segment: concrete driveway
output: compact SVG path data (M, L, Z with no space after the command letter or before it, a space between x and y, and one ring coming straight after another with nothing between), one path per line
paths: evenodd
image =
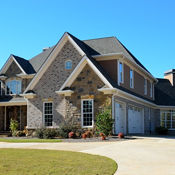
M39 149L44 149L65 150L76 151L88 153L101 155L109 157L113 159L117 162L119 167L116 175L175 175L175 139L171 138L164 138L138 137L137 139L133 140L120 141L112 142L103 142L71 143L0 143L0 148L16 148Z

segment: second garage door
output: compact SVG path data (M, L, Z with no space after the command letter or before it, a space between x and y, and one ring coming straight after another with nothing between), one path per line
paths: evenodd
M131 134L140 134L144 133L144 124L143 109L138 107L133 106L129 106L128 111L128 132Z

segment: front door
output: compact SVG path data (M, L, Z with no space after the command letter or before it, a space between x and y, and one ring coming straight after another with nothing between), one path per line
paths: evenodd
M126 120L125 109L125 105L121 103L117 102L115 102L115 134L117 134L121 132L125 134L126 134Z
M10 120L12 119L18 121L19 125L20 128L20 106L8 106L6 109L6 131L9 131L10 130L9 126L10 128Z

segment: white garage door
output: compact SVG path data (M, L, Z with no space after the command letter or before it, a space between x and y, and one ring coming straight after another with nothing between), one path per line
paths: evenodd
M137 134L144 133L144 124L143 109L138 107L133 106L129 106L128 111L128 132L130 133Z
M117 134L121 132L125 134L126 134L126 117L125 106L124 104L119 102L115 102L115 134Z

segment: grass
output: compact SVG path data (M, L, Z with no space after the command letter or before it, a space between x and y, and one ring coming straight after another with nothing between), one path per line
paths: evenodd
M0 175L57 175L113 175L117 168L115 161L106 157L99 156L82 153L65 151L42 150L36 150L16 149L0 149Z
M55 139L22 139L8 138L0 138L0 142L4 142L15 143L52 143L61 142L61 140Z

